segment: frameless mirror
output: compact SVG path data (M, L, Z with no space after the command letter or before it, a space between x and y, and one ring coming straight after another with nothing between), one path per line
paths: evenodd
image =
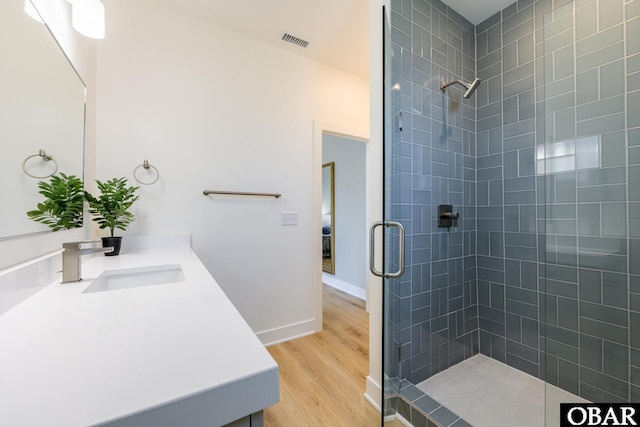
M335 274L335 226L334 215L335 209L334 180L334 161L323 165L322 172L322 258L323 271L331 274Z
M45 198L39 194L38 182L49 181L48 175L55 171L83 178L83 166L85 109L85 86L46 25L31 18L25 12L25 6L33 6L23 0L5 0L0 3L0 55L3 65L0 69L0 139L2 146L2 155L0 159L0 194L1 204L0 239L47 231L48 227L33 221L27 217L26 212L34 209Z

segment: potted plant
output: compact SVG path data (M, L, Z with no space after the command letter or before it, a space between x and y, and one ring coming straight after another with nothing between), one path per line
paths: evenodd
M85 190L85 198L89 205L89 213L95 217L92 219L98 223L100 229L110 229L110 237L102 237L103 247L114 247L112 252L105 253L106 256L114 256L119 254L121 246L122 237L113 236L116 228L124 231L127 227L135 218L134 214L128 210L139 197L135 193L138 187L127 187L127 178L114 178L105 182L95 180L100 194L97 198Z
M28 217L37 222L47 225L54 231L71 229L83 226L83 203L84 199L83 190L83 184L81 179L73 175L61 174L51 176L50 182L46 182L42 181L37 184L40 189L39 193L46 197L43 202L37 204L37 209L26 212Z

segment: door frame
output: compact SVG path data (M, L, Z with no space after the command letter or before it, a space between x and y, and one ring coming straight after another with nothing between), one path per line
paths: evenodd
M322 218L321 212L322 208L322 145L323 133L366 143L366 153L365 157L367 176L369 168L369 133L367 129L361 129L345 125L327 122L319 120L313 120L313 163L312 167L313 175L313 220L314 270L313 291L315 295L315 330L318 332L322 330L323 321L322 317L323 305L322 282L322 254L321 250L322 244L321 238ZM367 178L366 189L367 193L366 204L365 223L369 225L369 181ZM368 271L367 259L363 259L362 268ZM366 235L367 229L361 230Z

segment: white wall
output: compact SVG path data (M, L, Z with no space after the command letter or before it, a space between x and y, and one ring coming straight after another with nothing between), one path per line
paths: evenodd
M158 168L162 178L156 185L140 188L141 199L134 208L137 219L127 232L131 234L154 234L191 233L195 251L260 338L267 344L314 331L318 296L315 271L314 174L313 120L324 120L367 129L369 93L367 80L229 31L165 5L147 1L105 0L108 36L98 47L98 82L97 175L100 180L122 175L132 179L132 170L145 159ZM202 196L203 189L280 192L281 199L267 199ZM298 211L300 224L293 228L280 226L281 211Z
M324 282L364 299L366 294L366 235L367 231L366 218L366 142L328 134L323 134L322 150L323 154L323 163L334 162L335 208L335 275L322 274Z
M65 0L34 0L35 5L42 14L46 23L52 30L58 41L87 86L87 122L85 138L85 180L91 180L94 172L95 122L95 77L96 41L82 36L75 32L71 27L70 21L71 5ZM25 236L0 241L0 269L6 268L54 251L60 249L63 241L82 240L86 238L88 228L86 225L81 229Z

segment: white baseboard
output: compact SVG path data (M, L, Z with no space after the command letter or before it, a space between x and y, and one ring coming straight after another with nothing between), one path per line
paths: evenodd
M366 400L379 411L381 411L382 405L381 399L382 397L382 390L380 385L369 376L367 376L366 381L366 390L364 395Z
M311 319L306 321L301 322L269 330L256 333L257 336L265 347L277 344L306 336L318 332L315 328L316 319Z
M366 289L362 288L356 286L336 278L330 275L323 273L322 276L322 282L327 285L360 299L366 302Z

